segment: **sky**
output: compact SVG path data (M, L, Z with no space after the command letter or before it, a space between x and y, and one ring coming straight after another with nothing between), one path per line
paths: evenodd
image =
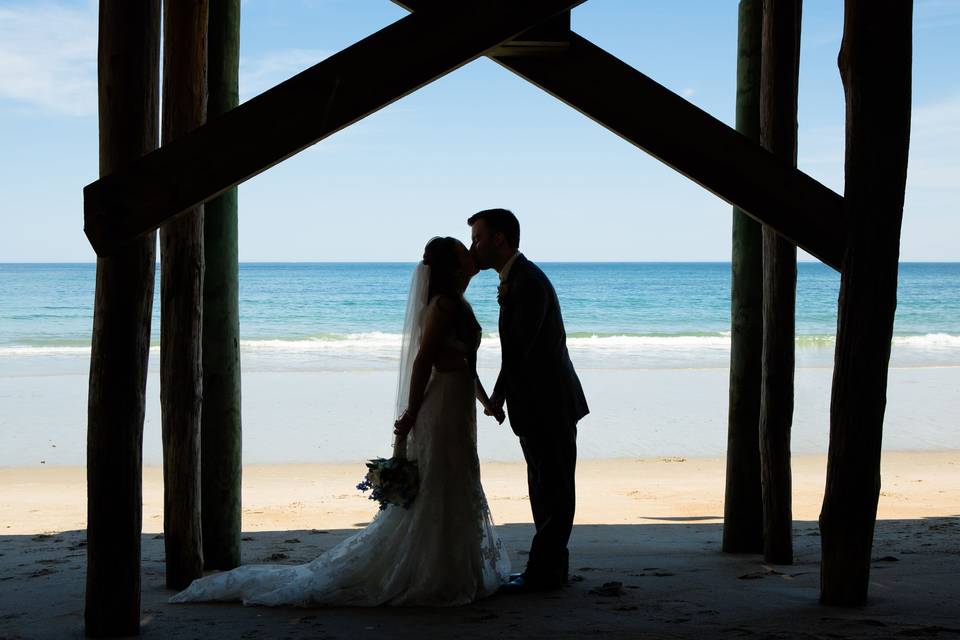
M478 209L510 207L521 219L523 253L540 261L621 261L730 260L730 206L617 136L486 59L476 60L239 186L241 261L415 261L434 234L470 238L465 219ZM90 262L96 258L82 231L82 188L98 178L96 92L97 2L89 0L0 0L0 262ZM901 260L960 260L960 0L915 0L913 121L901 250ZM738 7L736 0L677 0L673 2L590 0L572 12L573 29L725 123L734 123ZM242 0L240 96L244 101L407 14L388 0ZM843 188L844 99L836 61L843 25L841 0L806 0L803 9L798 126L798 167L840 194Z

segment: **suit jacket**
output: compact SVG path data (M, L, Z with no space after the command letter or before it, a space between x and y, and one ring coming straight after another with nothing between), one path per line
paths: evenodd
M576 422L589 412L581 384L569 357L560 306L555 290L546 275L534 264L521 254L516 258L498 292L500 306L499 327L502 356L501 371L494 388L495 393L505 399L512 429L519 436L539 434L552 429L575 429Z

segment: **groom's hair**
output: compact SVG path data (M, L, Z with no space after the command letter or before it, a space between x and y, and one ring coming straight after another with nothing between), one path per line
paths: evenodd
M519 248L520 234L520 226L516 217L511 211L500 208L479 211L468 218L467 222L471 227L477 220L483 220L492 233L502 232L508 244L513 248Z

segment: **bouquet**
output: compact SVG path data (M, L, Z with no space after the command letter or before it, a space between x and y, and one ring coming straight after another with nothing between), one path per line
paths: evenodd
M394 456L388 459L382 458L376 458L366 462L367 472L365 477L356 487L361 491L372 491L368 498L378 501L380 505L380 510L384 510L389 504L409 508L417 494L419 486L419 478L417 462Z

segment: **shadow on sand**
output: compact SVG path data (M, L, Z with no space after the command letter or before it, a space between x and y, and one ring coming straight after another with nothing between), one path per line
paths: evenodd
M853 610L818 606L819 536L816 522L795 521L795 565L769 566L756 555L727 555L719 552L722 527L712 515L684 518L647 518L648 525L576 525L571 542L571 583L559 592L513 596L498 595L472 605L453 609L264 609L231 604L168 605L165 590L162 535L144 534L142 552L142 637L149 638L450 638L565 638L588 635L608 638L665 637L739 638L749 636L771 638L960 637L960 518L879 521L876 529L870 604ZM54 534L0 537L0 639L82 637L85 554L85 531L71 531ZM299 563L309 561L353 532L349 530L313 530L245 532L242 550L244 563ZM498 527L516 568L522 568L533 525L509 524Z

